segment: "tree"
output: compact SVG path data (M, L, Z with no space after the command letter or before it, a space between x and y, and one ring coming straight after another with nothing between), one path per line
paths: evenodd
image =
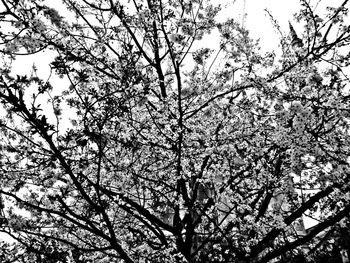
M329 7L324 17L315 13L315 4L303 0L296 20L304 29L290 25L290 34L285 35L271 15L272 24L281 35L281 56L272 52L260 54L258 41L251 39L247 30L233 18L217 23L216 16L221 9L203 0L92 1L84 0L64 0L64 7L55 10L43 1L25 0L1 0L3 7L1 15L2 63L0 85L1 112L1 193L3 200L1 230L17 242L3 244L1 249L3 262L268 262L272 260L304 262L318 257L327 232L346 221L350 211L349 180L349 118L350 98L348 82L350 28L346 21L348 0L335 7ZM53 73L61 77L69 84L63 87L41 77L33 67L32 75L17 75L11 68L11 62L25 55L34 55L44 51L54 55L50 66ZM319 223L309 231L299 231L297 226L305 215L319 219ZM200 47L204 36L219 34L219 48Z

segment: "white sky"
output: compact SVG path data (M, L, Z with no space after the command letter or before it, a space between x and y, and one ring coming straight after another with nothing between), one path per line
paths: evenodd
M263 51L270 51L277 48L279 41L279 37L273 28L270 19L264 10L268 9L274 17L279 23L283 33L288 34L289 30L288 21L292 22L294 27L298 32L298 25L293 22L293 14L297 12L299 8L299 0L211 0L211 2L221 4L223 8L220 14L220 20L231 17L236 17L239 21L243 21L242 17L243 13L247 14L244 23L253 38L260 39L260 43ZM49 76L49 69L48 64L52 58L48 52L45 52L39 55L36 55L30 58L26 56L25 60L19 59L14 63L14 67L18 73L25 73L29 74L31 66L35 63L39 70L39 74L44 73L44 76ZM321 0L317 7L317 10L324 10L324 5L332 5L336 6L343 2L342 0ZM47 0L47 4L58 9L61 5L60 1ZM314 0L311 2L315 3L319 0ZM214 43L216 39L211 38Z
M259 38L263 50L268 50L275 49L279 43L278 36L272 27L272 25L269 18L264 10L266 8L271 11L272 15L279 21L281 28L284 33L288 33L288 21L293 21L293 14L298 11L299 4L299 0L210 0L214 3L219 3L222 5L223 9L220 16L220 20L230 17L236 17L240 21L242 21L242 14L246 13L247 15L244 23L253 38ZM31 66L35 63L39 70L38 72L41 76L44 72L44 76L49 76L49 69L48 64L52 58L48 52L46 52L31 57L27 57L23 59L18 59L14 64L15 71L19 73L25 73L29 74ZM58 1L47 1L48 5L59 8L62 4ZM342 1L338 0L322 0L325 2L335 4ZM212 41L216 42L212 37Z
M245 25L250 32L253 37L262 39L264 45L269 45L273 44L273 41L277 39L276 37L270 21L264 9L268 9L281 25L281 28L287 32L288 28L288 20L292 20L294 13L298 11L299 4L299 0L222 0L223 3L228 4L224 10L224 14L228 16L239 15L241 22L243 13L247 14L245 21ZM213 0L216 1L222 1L218 0Z

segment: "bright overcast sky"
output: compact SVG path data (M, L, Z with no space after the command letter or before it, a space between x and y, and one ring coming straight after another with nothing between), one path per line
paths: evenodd
M279 42L278 37L272 26L270 19L264 10L267 9L279 23L280 26L283 33L288 34L289 32L289 27L288 23L290 20L297 32L302 30L302 28L296 24L292 16L300 10L300 0L213 0L211 1L221 3L223 7L223 17L230 17L238 16L242 22L242 14L246 13L245 25L253 38L259 38L263 50L267 50L276 48ZM326 6L340 6L344 0L311 0L311 5L316 7L315 9L316 13L320 13L321 17L324 14Z
M276 49L279 42L278 36L272 27L272 25L268 16L264 9L268 9L280 24L281 28L284 33L288 34L288 21L293 21L293 14L298 11L299 5L299 0L211 0L212 3L218 3L222 5L223 9L220 16L220 21L230 17L235 18L242 22L243 13L247 14L244 24L250 32L253 38L259 38L261 46L264 51ZM27 63L24 63L28 66L23 68L23 62L21 59L17 59L13 66L19 74L28 74L33 61L39 69L39 74L44 72L47 77L49 74L49 69L48 64L52 58L46 52L35 56L35 58L31 59L26 58ZM61 1L57 1L47 0L47 4L60 10ZM323 3L337 4L340 0L322 0ZM218 42L211 37L210 40L214 42ZM298 29L297 24L294 28Z

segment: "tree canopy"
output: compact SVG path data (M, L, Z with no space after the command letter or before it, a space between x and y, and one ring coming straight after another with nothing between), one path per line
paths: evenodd
M86 0L63 0L61 8L53 8L47 0L1 0L0 27L1 74L0 79L0 189L1 198L0 231L12 240L1 241L0 256L2 262L249 262L303 262L316 260L336 243L328 242L331 235L347 228L350 209L349 125L350 117L349 65L350 26L347 20L348 0L318 13L318 1L300 0L300 11L290 23L290 32L283 32L271 13L271 24L280 38L279 49L261 53L258 40L252 39L248 31L235 16L219 22L220 7L206 0L142 0L138 1ZM59 83L40 75L34 66L30 74L20 75L12 68L13 62L27 56L36 56L44 52L51 59L49 66L53 75L64 79ZM314 218L318 223L307 231L303 226L304 217ZM204 39L216 37L217 47L209 46Z

